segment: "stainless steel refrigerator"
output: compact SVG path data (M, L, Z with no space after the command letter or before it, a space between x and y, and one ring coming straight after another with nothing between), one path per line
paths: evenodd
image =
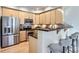
M19 19L17 17L9 16L1 16L0 19L0 43L1 47L5 47L13 45L19 43L20 39L19 41Z

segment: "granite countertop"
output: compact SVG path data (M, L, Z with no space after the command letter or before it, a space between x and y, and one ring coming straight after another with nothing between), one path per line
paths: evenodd
M47 31L54 31L59 29L72 28L74 27L68 24L55 24L59 27L55 28L44 28L40 27L29 29L27 30L34 30ZM19 30L23 31L21 30L25 30L28 31L26 30L28 29L24 28Z
M31 30L36 30L47 31L54 31L60 29L71 28L73 28L73 26L66 24L56 24L59 26L56 28L35 28Z

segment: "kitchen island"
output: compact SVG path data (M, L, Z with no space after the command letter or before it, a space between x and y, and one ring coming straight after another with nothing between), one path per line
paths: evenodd
M32 38L31 39L29 38L30 45L32 44L33 46L30 46L31 49L30 51L32 50L33 54L35 51L36 53L49 53L50 51L48 47L52 43L58 44L59 43L59 41L62 38L64 39L66 37L67 31L64 31L64 27L61 27L61 28L56 28L56 29L46 29L46 28L38 28L38 29L33 29L33 30L37 30L37 37L36 40L34 39L33 40L35 40L35 42L34 45L33 45L31 40L32 40ZM33 49L35 48L36 50L33 51ZM34 45L36 45L34 46ZM35 46L37 46L35 47ZM36 44L35 44L36 43ZM33 46L34 46L34 47ZM32 47L32 48L31 47ZM32 48L33 48L33 49Z

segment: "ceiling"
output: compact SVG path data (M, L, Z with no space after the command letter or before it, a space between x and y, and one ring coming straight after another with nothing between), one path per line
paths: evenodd
M36 13L40 13L44 11L45 11L56 8L57 7L59 6L16 6L16 8L28 11Z
M37 9L41 10L44 10L48 7L46 6L16 6L19 8L24 8L29 10L30 11L36 11Z
M48 10L50 10L61 6L8 6L9 8L13 8L25 11L36 13L40 13Z

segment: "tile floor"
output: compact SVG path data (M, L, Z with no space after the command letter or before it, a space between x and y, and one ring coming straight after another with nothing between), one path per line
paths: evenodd
M0 47L0 52L3 53L29 53L29 42L24 42L20 43L20 44L9 47L1 49Z

